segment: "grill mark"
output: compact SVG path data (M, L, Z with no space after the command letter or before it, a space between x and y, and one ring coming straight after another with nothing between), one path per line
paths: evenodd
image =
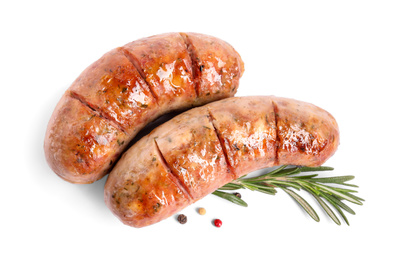
M274 166L280 165L279 164L279 150L280 140L278 132L278 108L275 102L272 99L272 104L274 113L274 117L276 130L276 134L275 151L275 155Z
M140 65L140 63L138 59L128 51L126 47L117 48L128 60L135 68L138 72L146 86L148 87L150 92L155 100L157 105L159 105L158 100L158 96L153 90L153 89L147 81L146 78L146 76Z
M174 182L176 186L180 189L189 201L194 201L194 199L189 191L182 181L176 176L164 157L156 141L156 139L154 139L154 143L155 147L158 152L158 155L161 162L165 169L168 174L168 178Z
M232 175L232 179L237 179L237 177L234 171L233 172L233 168L230 163L228 156L226 152L225 145L220 137L220 134L218 130L215 126L213 122L214 118L210 110L207 107L208 115L207 114L209 121L213 127L214 131L221 146L227 165L229 171L228 172Z
M128 135L128 133L125 129L120 123L116 121L116 119L101 111L100 110L99 108L93 105L86 101L84 97L75 92L71 91L70 92L70 97L77 100L84 105L93 111L96 115L105 120L116 128Z
M192 72L194 87L197 97L201 96L198 90L200 85L201 78L201 74L200 69L198 65L195 48L191 42L187 34L185 33L179 33L182 38L186 46L186 49L191 60L192 64L191 63L192 68Z

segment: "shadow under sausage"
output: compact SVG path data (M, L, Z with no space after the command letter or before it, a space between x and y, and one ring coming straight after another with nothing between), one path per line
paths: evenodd
M183 110L181 111L174 111L161 116L157 119L148 124L137 134L133 140L131 140L126 150L125 151L129 149L138 141L143 137L147 135L154 129L173 118L178 115L185 111Z

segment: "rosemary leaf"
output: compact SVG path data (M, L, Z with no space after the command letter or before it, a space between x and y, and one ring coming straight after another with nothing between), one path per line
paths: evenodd
M305 199L304 199L292 190L285 188L280 188L288 194L299 203L304 210L316 221L318 222L320 221L319 217L315 211Z
M313 185L320 188L320 189L325 190L325 191L333 194L337 196L347 200L353 203L360 205L362 205L362 203L358 200L353 197L354 196L349 196L349 194L348 193L336 191L333 187L331 187L324 185L314 183Z
M341 201L332 195L331 195L321 192L321 196L323 197L332 203L332 202L347 212L353 215L355 215L355 213L351 208Z
M308 192L312 192L314 194L318 196L320 195L320 193L319 189L315 188L317 187L312 187L309 183L303 182L299 182L301 186L303 186Z
M269 187L267 188L261 188L257 189L257 191L267 194L271 195L275 195L277 192L277 190L273 188Z
M318 202L324 210L337 225L341 225L341 223L340 221L334 213L326 203L319 197L313 194L314 197Z
M279 171L276 173L271 175L271 177L275 177L291 175L297 174L301 172L301 169L298 167L294 167L296 168L290 168L284 169L280 171Z
M243 186L243 187L253 191L258 190L261 186L262 185L258 185L254 183L246 183L244 182L240 184Z
M270 181L266 181L266 183L273 184L280 184L286 186L292 187L298 190L300 190L301 186L300 185L293 182L284 181L274 180L268 180Z
M333 187L334 190L339 191L345 193L356 193L359 191L347 189L337 187Z
M307 167L305 166L300 168L301 170L301 172L307 172L324 171L330 171L335 170L333 169L335 168L326 166L312 167Z
M339 213L344 220L349 227L350 225L350 224L347 218L343 212L340 208L331 203Z
M339 201L340 200L335 200L334 197L323 193L322 196L323 197L335 208L344 220L348 226L350 225L348 220L344 213L343 212L340 207L341 205L342 204L346 206L346 205Z
M285 176L298 174L301 173L301 168L298 167L296 168L295 169L291 171L286 173Z
M246 207L248 206L248 204L240 198L236 196L233 194L228 193L219 191L218 190L211 193L217 196L227 200L238 205Z
M351 186L349 187L359 188L359 186L352 184L343 183L340 185Z
M253 177L244 179L245 178L242 178L246 176L242 176L241 178L238 179L245 181L255 181L264 179L264 177L271 176L272 176L283 170L283 169L287 167L287 165L283 165L285 166L282 166L268 173L257 177Z
M310 175L305 175L292 177L295 179L299 179L302 180L311 179L319 175L317 174L314 174Z
M219 190L235 190L243 188L243 186L241 185L230 182L219 188Z
M288 165L284 165L280 167L267 174L264 175L273 175L282 170L286 168Z
M355 200L356 200L362 204L358 204L361 205L363 204L360 202L365 200L361 198L350 193L345 193L345 195L350 197Z
M310 181L321 183L333 183L342 184L355 178L355 177L350 175L348 176L340 176L336 177L318 178L314 178Z

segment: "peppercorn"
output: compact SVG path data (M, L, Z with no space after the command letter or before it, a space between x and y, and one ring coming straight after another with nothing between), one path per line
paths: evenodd
M241 194L237 192L233 194L235 195L235 196L239 198L241 198Z
M206 212L205 208L200 208L199 207L198 212L200 215L205 215L206 213Z
M187 216L183 215L185 214L181 214L179 215L178 215L177 219L180 224L185 224L187 221Z
M214 225L217 227L221 227L222 225L222 221L219 219L215 219L214 221Z

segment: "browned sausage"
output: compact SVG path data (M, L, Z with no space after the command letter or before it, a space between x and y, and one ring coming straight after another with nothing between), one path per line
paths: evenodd
M241 97L229 98L187 111L156 128L148 135L141 139L125 153L108 177L105 187L105 202L115 215L125 224L136 227L141 227L155 223L168 217L227 183L252 171L267 167L286 164L308 166L319 166L335 153L339 143L339 133L336 121L328 112L311 104L290 99L270 96L266 97Z
M48 125L44 145L46 158L52 170L65 180L74 183L91 183L103 177L110 169L127 145L144 126L161 115L174 110L180 110L235 95L244 67L239 55L230 45L219 39L205 35L193 33L168 33L138 40L108 52L84 71L65 93L56 107Z

